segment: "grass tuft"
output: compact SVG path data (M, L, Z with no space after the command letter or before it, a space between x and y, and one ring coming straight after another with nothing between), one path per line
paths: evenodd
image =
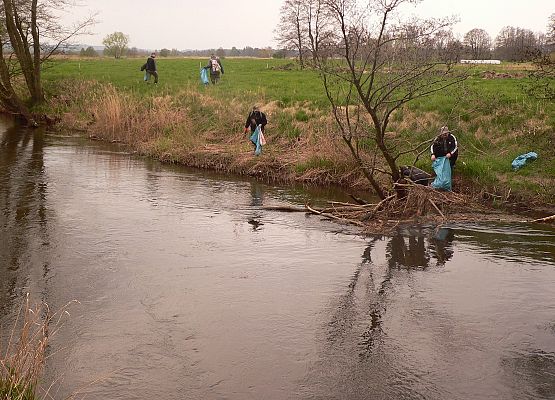
M40 379L46 356L46 350L50 339L63 326L63 318L67 313L66 309L69 304L53 313L45 302L32 306L28 294L19 310L11 331L8 335L4 347L0 341L0 400L36 400L40 398L50 398L48 389L40 387ZM0 337L4 340L3 333Z

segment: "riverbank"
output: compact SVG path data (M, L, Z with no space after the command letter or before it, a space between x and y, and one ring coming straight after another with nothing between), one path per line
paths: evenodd
M92 138L126 143L136 152L164 161L256 177L265 181L292 182L320 185L338 185L354 190L370 190L368 183L359 170L338 132L331 116L318 79L313 72L287 68L288 62L276 60L226 60L226 72L220 85L204 87L199 84L197 72L202 59L159 60L160 85L144 84L141 73L130 70L140 60L87 60L59 62L45 74L50 95L47 111L59 120L58 129L78 130ZM529 98L521 91L527 77L513 65L508 69L514 78L493 79L482 71L476 71L463 87L440 93L416 103L394 115L389 132L396 141L409 147L432 138L436 128L446 123L455 131L460 145L460 155L455 176L455 190L480 199L495 207L538 208L555 209L555 157L546 151L555 138L555 108L553 104ZM243 130L246 115L253 104L258 104L268 116L267 137L268 143L260 156L255 156ZM528 151L536 151L540 155L538 161L514 173L509 166L513 158ZM420 168L430 171L429 158L423 154L415 164ZM401 164L413 164L415 156L408 154L401 158ZM362 140L361 146L371 150L373 142Z

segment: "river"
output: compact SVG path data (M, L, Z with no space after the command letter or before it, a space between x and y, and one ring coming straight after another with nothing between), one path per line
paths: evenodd
M0 127L0 322L4 339L26 292L55 308L73 300L64 326L53 336L45 369L44 386L55 381L51 394L60 400L73 394L89 400L114 399L555 399L555 229L549 226L517 224L447 224L441 227L421 226L405 227L388 236L363 237L352 228L309 215L266 210L263 206L294 205L342 198L336 192L284 187L156 162L127 153L123 147L80 138L15 127L4 121Z

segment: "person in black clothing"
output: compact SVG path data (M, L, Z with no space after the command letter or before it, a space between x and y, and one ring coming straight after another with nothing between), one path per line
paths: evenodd
M249 128L250 128L252 134L255 131L257 126L261 124L261 130L263 134L265 127L267 124L267 119L265 113L261 112L258 107L258 106L254 105L246 120L244 132L247 133Z
M212 55L209 60L208 65L204 67L205 69L209 70L210 74L210 79L212 83L212 84L216 84L219 80L220 78L220 74L224 74L224 71L223 66L219 58L213 55Z
M250 127L251 135L255 131L257 126L260 125L262 133L266 132L265 131L265 127L267 124L267 118L265 114L259 110L258 106L254 105L252 110L247 117L244 130L244 133L247 133Z
M447 126L442 126L438 135L431 146L431 160L434 161L438 157L442 157L444 156L448 158L450 162L451 168L453 168L455 164L458 157L458 145L457 140Z
M151 75L155 77L154 83L157 84L158 82L158 76L156 64L155 60L156 54L154 53L153 52L147 60L146 65L146 72L144 80L148 83Z

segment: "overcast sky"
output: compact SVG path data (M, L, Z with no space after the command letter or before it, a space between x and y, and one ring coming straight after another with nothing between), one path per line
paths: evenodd
M62 20L65 24L96 12L98 23L92 27L93 35L80 38L78 42L91 45L100 45L105 36L116 31L120 31L130 36L130 46L147 49L175 48L181 50L189 49L230 48L234 46L240 49L246 46L257 47L276 47L274 30L279 20L279 13L283 0L212 0L204 1L182 0L80 0L82 5L71 10L62 16ZM469 30L475 28L485 29L494 39L501 29L507 25L545 32L548 18L555 10L555 0L425 0L417 7L409 7L407 11L412 14L429 17L456 16L461 20L454 27L454 32L462 37Z

